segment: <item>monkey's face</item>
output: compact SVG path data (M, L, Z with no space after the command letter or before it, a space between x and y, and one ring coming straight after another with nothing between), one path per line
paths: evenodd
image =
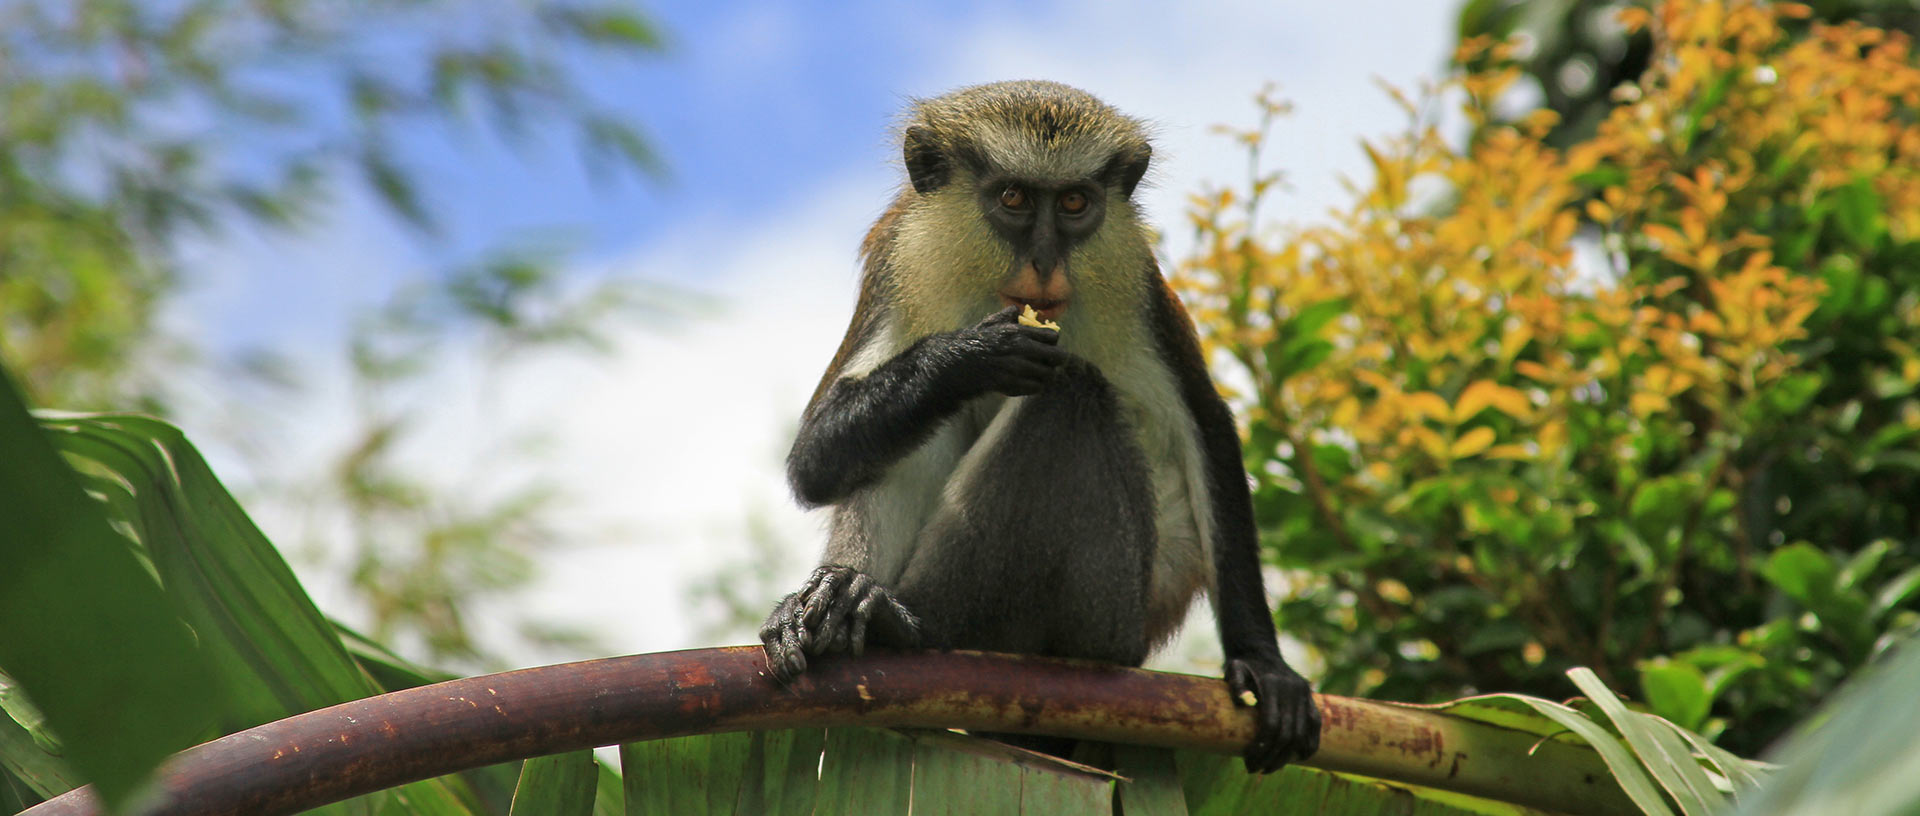
M1142 273L1151 263L1150 244L1130 202L1113 187L1096 178L1060 179L991 172L977 174L962 170L938 190L908 194L907 212L900 225L898 258L912 260L896 270L894 284L902 288L900 306L909 318L908 330L915 335L961 328L1007 306L1030 306L1044 319L1070 327L1120 308L1131 309L1141 303Z
M983 221L1008 249L1011 262L996 293L1003 305L1031 306L1044 320L1057 320L1067 308L1074 294L1074 276L1068 274L1068 261L1074 250L1098 232L1105 218L1107 190L1090 179L1063 182L1038 180L1000 174L986 176L974 189Z
M985 314L1009 306L1028 306L1069 328L1065 336L1088 336L1070 329L1085 320L1114 324L1103 317L1144 304L1152 266L1150 243L1129 199L1146 170L1152 153L1142 125L1082 92L1054 82L1012 82L973 87L918 103L903 138L904 162L912 190L903 192L892 280L914 334L969 326Z

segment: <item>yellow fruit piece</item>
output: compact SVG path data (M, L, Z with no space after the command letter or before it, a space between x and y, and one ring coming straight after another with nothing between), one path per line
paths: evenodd
M1023 305L1023 309L1017 321L1022 325L1045 328L1057 331L1061 330L1057 322L1041 320L1037 311L1030 305Z
M1242 705L1249 707L1257 706L1257 696L1250 690L1239 692L1238 698Z

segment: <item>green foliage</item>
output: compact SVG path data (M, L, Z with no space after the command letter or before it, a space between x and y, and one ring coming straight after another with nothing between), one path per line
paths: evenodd
M9 630L0 641L0 698L20 777L40 793L68 780L58 766L17 741L44 728L68 737L67 763L96 783L104 801L116 806L126 802L153 767L168 755L191 745L219 705L218 691L189 628L182 623L176 600L164 596L143 562L110 527L105 509L86 497L79 474L66 465L30 416L8 377L0 371L0 448L8 452L0 472L0 560L9 566L0 575L0 616ZM15 697L20 690L33 696L33 708ZM102 670L107 666L139 667L138 671Z
M1848 675L1920 625L1914 571L1920 562L1920 274L1920 139L1913 91L1920 81L1906 38L1868 27L1791 26L1807 9L1787 4L1676 2L1622 15L1625 28L1651 31L1653 65L1590 137L1551 147L1552 112L1506 121L1493 112L1523 73L1512 46L1470 43L1468 65L1423 105L1407 99L1408 132L1366 149L1376 176L1332 225L1282 231L1255 219L1264 184L1198 197L1193 215L1201 243L1178 280L1248 419L1247 458L1270 559L1283 570L1281 627L1315 649L1327 691L1423 701L1494 690L1550 695L1567 667L1585 665L1671 719L1748 753L1766 745ZM1456 97L1472 130L1463 146L1439 136L1429 106ZM1266 125L1241 137L1257 149Z
M116 545L144 561L172 609L149 624L188 628L196 635L195 663L214 677L199 681L200 689L218 695L217 716L194 715L191 733L167 750L294 714L385 691L347 650L340 635L311 602L275 549L266 541L176 428L149 418L133 416L64 416L41 421L54 442L89 473L88 487L100 501L91 512L104 513L121 538ZM164 685L165 662L155 659L126 663L100 645L73 655L80 675L130 683L123 691L90 694L86 704L101 717L115 710L100 703L107 698L140 707L131 714L161 722L157 713L176 710L174 700L152 701L146 695L155 692L192 699ZM14 743L9 751L33 762L61 762L100 743L119 744L88 729L69 728L54 720L41 725L15 717L14 722L30 732L32 746ZM426 812L465 812L461 801L474 795L457 782L436 781L416 784L375 798L401 797ZM8 621L37 621L27 634L73 643L120 643L127 635L87 639L78 621L9 615ZM138 610L137 592L94 599L104 609ZM44 589L81 597L89 579L44 582ZM40 664L7 663L3 668L28 680ZM62 700L24 687L41 708ZM11 463L10 470L38 479L47 471ZM145 672L126 672L125 666L155 664L151 688ZM97 783L109 777L82 765L84 778ZM35 788L42 797L61 789ZM388 668L402 670L397 659Z
M8 573L31 583L8 589L5 598L34 606L8 613L7 649L0 654L0 768L22 805L71 789L82 781L130 785L126 769L88 764L101 746L156 761L168 751L257 724L348 700L449 678L411 664L323 617L279 556L176 428L143 416L62 416L41 419L42 432L81 469L94 500L77 510L48 502L72 523L104 516L115 551L137 558L137 576L165 596L163 611L154 612L148 590L111 580L111 557L83 557L56 548L59 538L23 537L18 545L35 548L8 563L62 562L86 573L69 579L40 569ZM421 813L504 813L520 770L517 763L414 784L326 810L354 814L395 802ZM177 689L175 666L162 652L174 631L194 633L189 665L213 674ZM54 485L64 466L15 457L5 461L0 477ZM187 729L161 744L142 735L183 719ZM126 617L110 636L89 633L92 621ZM42 641L66 645L58 651L24 649ZM87 614L63 613L73 603L86 607ZM74 695L83 695L75 725ZM139 648L133 656L114 649ZM139 726L119 722L130 715Z

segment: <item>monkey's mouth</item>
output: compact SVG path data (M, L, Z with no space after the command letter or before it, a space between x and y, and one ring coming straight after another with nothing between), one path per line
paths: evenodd
M1041 320L1056 321L1066 308L1069 301L1062 299L1043 299L1014 297L1002 294L1001 298L1005 306L1022 306L1031 307L1038 315Z

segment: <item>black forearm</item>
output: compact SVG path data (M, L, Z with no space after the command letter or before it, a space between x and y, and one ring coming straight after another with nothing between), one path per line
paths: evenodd
M1215 609L1223 648L1227 657L1278 656L1277 636L1264 588L1257 532L1237 433L1233 429L1231 417L1224 405L1217 402L1200 412L1215 414L1211 419L1200 423L1213 511L1212 551L1215 570Z
M831 503L878 479L887 468L923 443L965 401L966 395L949 383L950 353L946 334L926 337L863 377L841 379L833 383L806 412L787 462L789 480L798 499L809 507Z

